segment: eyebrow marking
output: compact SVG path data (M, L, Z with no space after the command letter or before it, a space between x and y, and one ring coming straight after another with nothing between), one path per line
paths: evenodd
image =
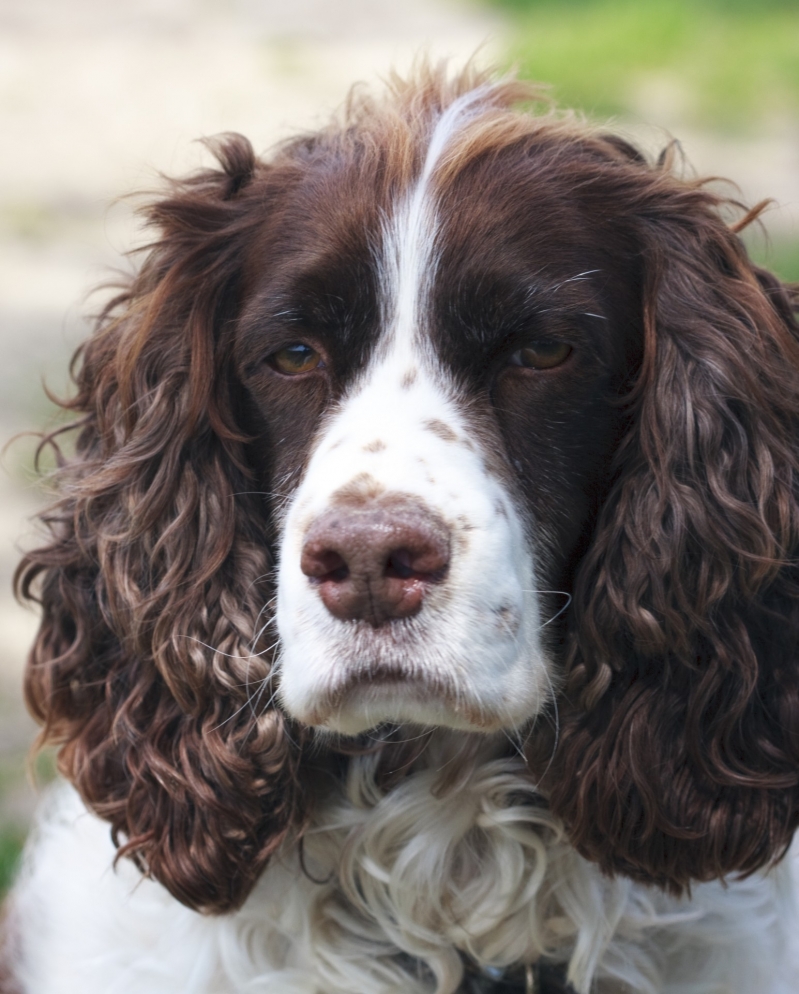
M575 282L587 281L587 277L594 274L600 273L601 269L593 269L582 272L563 280L556 284L546 288L547 292L553 293L560 289L563 286Z
M457 441L458 437L457 433L448 425L439 419L428 419L423 422L424 427L445 441L450 442Z

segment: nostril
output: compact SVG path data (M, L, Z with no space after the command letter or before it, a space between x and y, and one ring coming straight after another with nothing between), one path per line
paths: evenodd
M408 579L414 575L414 570L411 564L412 557L410 551L405 549L400 549L392 552L388 559L384 573L385 576L403 579Z
M320 583L329 581L338 582L346 580L350 574L349 566L341 555L333 549L306 547L303 551L301 562L302 572L312 580Z
M384 571L384 577L404 580L409 579L417 579L429 582L437 582L443 579L447 569L448 561L447 550L431 542L429 546L416 551L405 548L394 550L389 555Z

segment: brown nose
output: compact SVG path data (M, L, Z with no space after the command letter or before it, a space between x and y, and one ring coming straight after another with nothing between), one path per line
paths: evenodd
M390 506L341 507L329 510L316 519L307 533L301 556L301 570L317 585L321 599L332 615L343 620L364 620L374 627L418 613L430 585L444 579L449 563L450 534L446 524L421 506L401 503Z

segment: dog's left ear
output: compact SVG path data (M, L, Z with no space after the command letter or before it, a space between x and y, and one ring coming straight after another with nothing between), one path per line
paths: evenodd
M574 621L559 745L547 778L553 809L563 818L577 850L609 872L617 872L679 892L698 881L759 869L783 855L799 822L799 334L794 291L751 263L738 237L719 217L720 200L699 184L682 183L646 166L641 171L641 196L634 207L643 259L643 360L634 392L630 429L618 452L617 476L576 581Z

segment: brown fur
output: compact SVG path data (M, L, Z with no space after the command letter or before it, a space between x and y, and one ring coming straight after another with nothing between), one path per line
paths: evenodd
M74 456L60 454L57 431L42 442L57 448L59 500L42 516L50 537L23 560L16 579L21 596L41 601L44 618L26 670L26 696L46 741L60 744L60 768L92 809L109 821L121 854L129 856L186 904L219 913L240 905L282 840L303 828L314 792L313 769L329 761L307 748L308 732L291 724L273 700L271 617L274 520L299 476L314 432L340 380L305 388L299 419L291 382L273 386L261 366L265 305L257 294L262 268L305 267L310 279L353 256L352 237L314 205L331 190L364 232L379 225L380 208L418 172L426 127L437 108L482 80L470 71L454 83L428 73L414 86L395 83L395 97L383 106L354 98L344 123L284 147L269 164L258 161L244 138L230 137L215 147L220 166L179 183L148 212L159 235L139 273L106 310L73 364L77 393L63 405L76 416ZM610 872L622 872L679 891L695 880L758 868L782 854L799 819L799 747L797 426L799 353L792 292L750 263L739 240L719 217L725 204L698 183L682 181L622 143L556 117L519 116L507 105L530 92L514 84L496 92L492 113L469 130L437 180L456 186L506 163L511 173L578 205L597 226L579 237L618 247L624 258L611 385L630 391L597 430L592 500L570 505L561 489L540 498L562 552L549 551L558 583L573 585L574 604L564 627L566 682L557 747L537 728L530 758L546 770L551 802L580 851ZM522 381L516 376L495 392L502 471L526 497L539 457ZM365 311L361 327L348 311L334 319L365 337L374 321L369 282L354 275ZM383 764L393 777L411 746L391 741ZM328 242L340 247L327 258L305 247ZM278 444L291 430L297 450Z
M64 405L80 416L74 458L60 460L61 498L44 516L52 542L26 556L18 575L20 593L29 598L38 582L44 619L27 668L25 691L30 709L43 724L41 740L60 743L59 767L93 809L110 822L121 853L130 856L188 905L222 911L238 905L303 808L304 781L296 774L302 732L289 732L282 712L270 707L254 718L247 704L253 686L263 685L269 699L270 636L252 645L258 614L271 595L267 580L271 565L253 489L242 433L236 419L230 381L215 373L230 349L223 330L237 303L241 251L251 225L237 195L260 171L246 142L233 139L219 149L222 169L192 178L152 209L151 219L164 233L130 288L109 305L76 364L77 394Z
M695 183L682 183L643 169L638 189L645 272L643 308L644 359L632 396L634 419L615 456L616 478L577 578L568 647L568 678L558 750L548 776L553 809L564 818L577 849L602 867L679 891L691 884L735 871L752 872L784 854L799 820L799 576L796 559L799 548L799 351L795 293L750 263L740 242L718 217L719 199Z

